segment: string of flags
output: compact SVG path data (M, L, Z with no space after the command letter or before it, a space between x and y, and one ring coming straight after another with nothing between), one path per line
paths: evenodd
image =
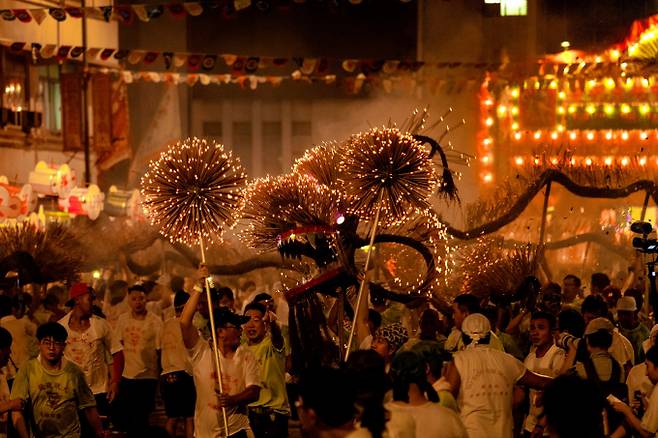
M11 9L0 9L0 17L6 21L15 21L23 23L29 23L33 22L40 24L49 17L59 22L65 21L70 18L77 19L84 17L108 21L117 21L127 25L131 24L136 20L148 22L168 14L175 18L182 18L187 15L195 17L209 11L217 11L226 17L253 7L262 12L269 12L274 6L284 10L295 4L305 4L306 0L213 0L205 1L177 2L158 4L113 5L94 7L67 7L37 8L23 9L19 8ZM348 0L343 3L354 5L360 5L364 0ZM338 0L332 0L325 3L338 6ZM412 0L398 0L402 3L407 3ZM316 0L314 4L322 3Z
M326 75L332 72L394 75L404 73L414 73L424 68L433 68L441 70L472 69L483 72L497 70L503 64L482 62L442 62L428 63L416 60L374 59L341 59L314 57L276 57L230 54L201 53L89 47L66 45L32 43L0 39L0 44L17 53L31 51L34 63L44 59L56 58L61 61L68 60L82 60L82 55L86 53L88 61L106 61L115 60L132 65L140 64L147 66L162 63L166 70L184 68L190 71L210 71L220 67L226 67L234 74L252 74L271 68L291 68L299 71L305 75Z

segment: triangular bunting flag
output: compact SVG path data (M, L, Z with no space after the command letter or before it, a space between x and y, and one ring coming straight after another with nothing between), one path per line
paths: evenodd
M49 13L55 20L60 22L65 20L66 18L66 13L64 9L58 8L49 8Z
M132 5L132 7L133 11L140 21L145 22L149 22L150 18L148 14L144 5Z
M196 2L184 2L183 5L185 9L190 16L198 16L202 14L203 12L203 7L200 3Z
M16 17L20 21L24 23L28 23L32 21L32 17L28 12L26 9L13 9L13 13Z
M37 24L39 25L44 21L47 16L47 13L42 9L30 9L29 12L32 16Z

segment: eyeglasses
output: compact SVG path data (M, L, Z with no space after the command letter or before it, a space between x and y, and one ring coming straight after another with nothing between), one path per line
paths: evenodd
M65 342L57 341L56 341L52 339L42 339L41 344L45 346L50 348L52 347L63 348L66 344Z

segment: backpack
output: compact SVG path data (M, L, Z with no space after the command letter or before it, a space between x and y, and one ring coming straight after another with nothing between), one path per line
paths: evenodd
M628 402L628 386L620 381L621 375L621 365L614 358L609 357L612 363L612 372L609 380L603 382L598 375L591 357L587 357L583 363L586 375L588 380L596 384L600 391L603 398L607 398L610 394L627 404ZM624 422L624 418L623 414L617 412L611 407L609 403L606 404L605 410L607 414L608 425L608 429L611 433Z

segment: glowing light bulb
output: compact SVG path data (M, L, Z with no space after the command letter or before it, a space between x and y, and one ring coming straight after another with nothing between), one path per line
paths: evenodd
M575 158L571 158L570 163L572 166L576 165L576 160Z
M559 124L558 123L557 127L556 127L558 132L564 132L565 128L563 125Z
M336 224L340 225L344 223L345 221L345 216L341 213L337 216L336 220Z
M483 181L486 183L491 183L493 180L493 175L490 173L485 173L483 176Z
M631 111L631 106L625 103L623 103L620 108L622 114L629 114Z
M503 105L499 105L497 109L497 113L500 118L504 117L507 113L507 107Z
M511 126L512 130L517 130L519 129L519 125L518 122L513 122Z
M564 106L559 106L557 109L558 114L563 115L566 113L566 110Z
M490 155L483 155L481 158L482 163L487 164L490 162Z
M651 111L651 107L648 103L644 103L639 106L639 112L642 116L646 116Z
M484 103L487 106L492 106L494 102L493 101L491 98L489 98L485 100Z
M483 144L486 146L488 146L492 144L492 138L490 137L488 137L483 140Z
M520 93L520 91L518 87L515 87L511 89L511 93L510 93L512 97L517 98L519 97Z
M494 121L492 117L488 117L485 121L485 125L488 127L491 127L494 123Z
M613 135L611 131L607 131L609 132L606 132L605 137L606 140L611 140L613 137Z
M524 159L522 157L518 156L515 158L515 162L517 166L519 166L523 165L524 161Z
M621 165L623 166L627 166L628 165L630 161L628 157L623 157L620 161Z
M533 161L534 165L538 166L540 162L541 161L537 158L534 158Z
M629 135L627 131L623 131L621 135L621 139L624 141L628 140L629 136Z
M577 133L574 131L573 131L569 133L569 136L571 140L576 140L577 136Z
M586 134L587 140L592 141L594 138L594 133L590 131Z
M595 114L597 110L595 105L593 104L588 104L586 107L586 112L590 115L591 115Z
M604 160L604 164L607 166L611 166L613 161L612 157L606 157Z
M558 133L555 131L554 130L551 134L551 139L553 140L557 140L558 136Z
M566 93L564 91L560 91L558 94L558 98L562 100L566 98Z
M569 105L568 110L569 114L575 114L577 111L577 105L573 104L571 105Z
M93 270L92 277L95 279L100 279L101 277L101 272L97 270L95 270L94 272Z
M640 134L640 138L643 140L647 140L649 136L647 132L646 131L642 131Z
M557 165L558 164L558 160L557 157L552 157L551 160L550 160L553 165Z
M588 166L591 166L592 164L592 159L589 157L588 156L585 160L585 164Z
M604 85L607 90L612 90L615 88L616 84L615 80L612 78L608 78L604 81Z
M519 113L519 107L517 106L512 106L511 110L511 114L514 116L518 115Z
M520 141L522 137L522 133L520 132L515 132L514 135L515 140Z
M645 166L647 162L647 158L646 157L642 157L639 159L639 163L641 166Z
M541 131L536 131L534 134L534 139L536 140L540 140L541 138Z
M607 104L604 105L604 113L609 116L610 116L614 115L615 111L615 106L616 105L607 103Z

